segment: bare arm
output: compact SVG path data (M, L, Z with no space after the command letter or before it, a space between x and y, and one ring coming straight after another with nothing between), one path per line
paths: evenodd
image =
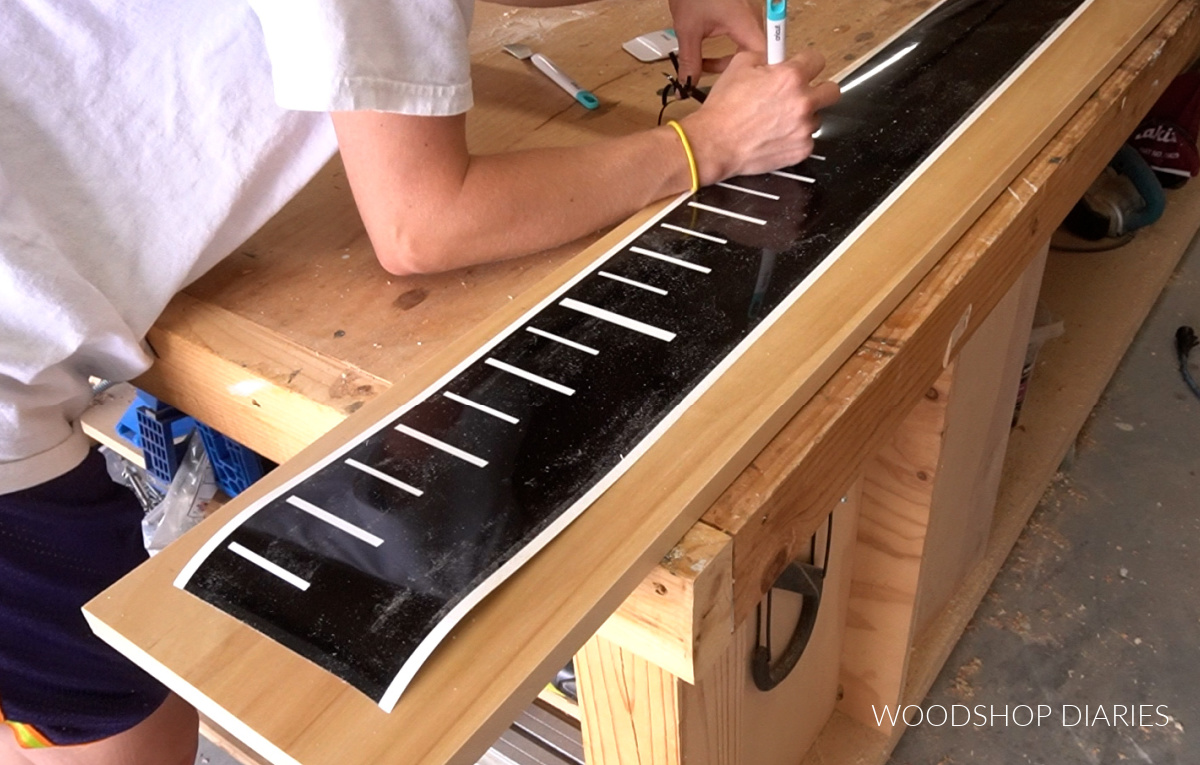
M472 157L465 146L465 117L422 117L374 112L341 112L333 116L350 182L362 217L382 266L396 274L440 271L530 253L578 238L632 213L659 198L688 189L690 178L674 133L666 128L577 148L545 149Z
M659 198L687 190L691 181L685 154L675 133L668 126L575 148L542 149L483 156L471 156L466 145L464 117L421 117L374 112L340 112L333 115L343 158L359 210L382 266L397 274L441 271L521 255L564 243L618 221ZM809 52L776 67L765 67L759 54L739 54L701 109L681 121L694 148L703 185L737 174L761 172L798 161L812 151L811 134L817 125L816 111L837 99L837 88L829 82L815 87L809 84L824 65L819 56Z

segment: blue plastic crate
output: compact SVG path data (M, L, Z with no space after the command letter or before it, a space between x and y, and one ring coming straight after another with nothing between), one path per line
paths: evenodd
M186 447L186 436L197 425L193 419L177 409L156 401L153 405L141 405L135 401L141 446L147 471L162 482L169 484L177 470Z
M264 472L263 461L258 454L203 423L199 423L198 427L218 484L223 491L232 498L263 476Z

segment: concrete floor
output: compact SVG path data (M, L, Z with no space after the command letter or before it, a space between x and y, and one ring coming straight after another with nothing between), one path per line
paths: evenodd
M958 724L966 722L968 708L992 714L985 725L917 725L904 736L890 761L899 765L1011 765L1015 763L1104 764L1124 762L1160 765L1200 763L1200 476L1200 402L1189 392L1178 373L1173 344L1176 327L1184 323L1200 330L1200 254L1195 243L1129 351L1076 444L1075 452L1045 497L922 706L941 724L944 709L956 711ZM1149 705L1146 719L1133 720L1127 709L1115 706ZM1022 727L1031 714L1018 705L1049 713L1040 722ZM1200 348L1191 369L1200 368Z
M1047 493L922 707L938 723L947 709L961 725L922 723L909 729L890 760L897 765L1012 765L1016 763L1186 765L1200 762L1200 519L1200 405L1185 386L1176 369L1173 342L1176 326L1187 323L1200 330L1200 255L1194 245L1133 345L1077 442L1076 452ZM233 758L203 741L197 765L236 765ZM1130 706L1146 713L1145 719L1132 720ZM990 716L982 726L976 712ZM1040 712L1044 719L1024 725Z

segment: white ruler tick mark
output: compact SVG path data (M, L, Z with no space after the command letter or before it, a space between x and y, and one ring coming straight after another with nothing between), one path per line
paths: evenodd
M414 496L419 497L423 495L423 491L396 478L352 458L348 458L343 462L347 465L412 494Z
M600 351L585 345L535 327L526 327L526 330L531 333L561 344L592 355L598 355Z
M716 207L692 201L687 204L694 208L759 225L765 225L766 221L762 219L746 215Z
M395 426L396 430L439 450L479 467L484 467L489 463L483 459L406 425L402 423Z
M667 290L605 271L599 271L598 275L602 277L661 295L668 295Z
M570 397L575 393L574 389L557 382L520 368L493 358L485 359L485 364L522 378L528 381Z
M231 542L228 546L229 550L266 571L301 590L305 591L310 587L310 583L289 571L246 548L237 542Z
M564 307L625 328L668 342L675 338L677 334L598 307L569 298L565 298L559 303Z
M636 246L632 246L629 251L665 262L702 273L707 274L711 273L712 269L708 267L686 261L675 257Z
M760 197L778 201L781 197L777 195L769 193L724 182L718 182L716 185L723 188Z
M360 527L335 515L312 503L295 496L288 496L287 503L297 508L331 526L375 547L380 546L384 540Z
M798 181L805 183L815 183L815 179L811 177L801 175L779 170L769 173L776 176Z
M693 236L711 241L720 244L727 244L728 240L723 238L689 229L668 223L660 223L661 227L691 236Z
M517 424L519 419L504 412L468 399L452 392L443 392L443 396L451 400L485 413L502 420L511 424Z

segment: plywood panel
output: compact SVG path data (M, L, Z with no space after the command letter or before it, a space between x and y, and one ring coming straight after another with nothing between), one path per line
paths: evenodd
M1068 334L1045 345L1040 355L1020 424L1013 430L1003 469L997 508L985 557L970 573L946 609L931 620L917 640L910 668L910 699L923 697L1005 560L1145 318L1200 228L1200 185L1191 185L1169 194L1167 212L1158 224L1142 231L1130 245L1109 252L1085 254L1050 251L1041 295L1068 324Z
M884 704L893 708L903 698L910 645L922 626L922 615L936 614L981 556L987 540L1021 363L1045 256L1039 255L896 431L892 441L870 462L866 471L859 550L843 664L844 697L839 709L863 724L877 724Z
M1044 251L1028 265L1027 270L960 352L946 414L945 434L931 507L925 554L921 569L915 631L919 632L945 606L965 576L983 556L991 526L1019 381L1045 261Z
M841 666L843 694L837 708L862 724L875 723L874 713L884 705L893 705L901 698L918 595L918 584L926 543L930 509L942 450L947 405L957 365L953 365L944 372L898 428L894 437L864 468L862 501Z
M917 400L940 371L948 342L964 314L971 308L968 337L1027 265L1035 247L1071 207L1185 61L1191 57L1197 30L1193 2L1180 3L1172 14L1010 186L949 255L900 306L829 383L707 513L704 521L735 536L735 559L742 562L735 587L735 619L743 618L757 601L763 586L777 575L780 565L772 532L775 523L790 524L796 514L803 513L812 529L819 520L818 508L847 487L857 467L878 449L912 403Z
M1049 382L1030 398L1040 414L1023 422L1012 435L995 520L984 562L975 568L946 609L922 633L911 656L906 703L917 703L925 695L997 571L1129 341L1196 229L1197 192L1178 192L1162 224L1144 233L1145 239L1128 248L1101 256L1107 266L1069 254L1047 270L1046 288L1075 306L1085 337L1069 344L1049 345L1038 368L1071 378L1071 385ZM1019 185L1033 192L1024 198L1014 188L1011 199L1001 198L970 235L889 320L893 348L921 342L922 333L912 328L927 329L948 300L955 304L953 289L944 293L938 288L983 276L993 256L1019 259L1021 250L1006 249L1007 240L1020 241L1022 233L1034 236L1022 245L1027 254L1047 222L1059 220L1178 71L1193 58L1200 40L1200 4L1190 0L1179 5L1027 170ZM885 763L902 730L882 736L873 722L866 726L837 711L808 756L804 765L851 762L876 765ZM893 365L889 356L854 362L839 376L882 375ZM983 241L990 247L981 262L970 265ZM1117 302L1094 299L1110 293L1121 297ZM924 316L920 322L904 321L905 316ZM1081 391L1079 370L1088 370Z
M751 657L757 639L754 618L739 625L721 656L702 667L691 684L665 673L637 655L596 636L575 659L580 673L584 736L589 762L665 765L789 765L800 760L834 708L839 683L838 661L846 615L856 535L860 490L857 485L833 510L834 526L822 602L812 638L791 674L769 693L757 689L750 675ZM776 630L784 641L795 612L781 604ZM818 554L825 548L821 539Z

